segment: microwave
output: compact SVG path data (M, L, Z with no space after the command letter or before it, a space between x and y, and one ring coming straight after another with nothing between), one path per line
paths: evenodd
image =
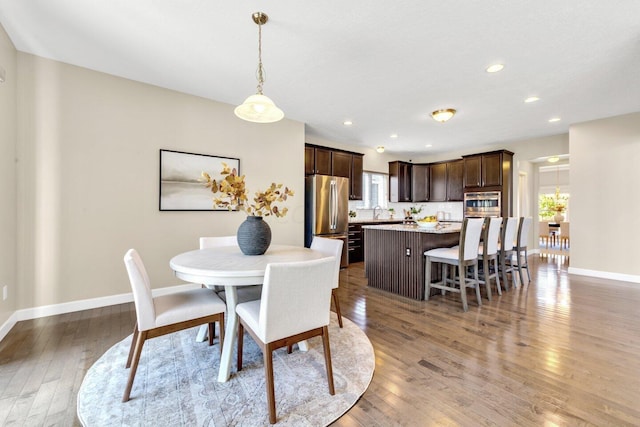
M488 191L486 192L469 192L464 194L464 216L469 218L500 217L501 213L501 191Z

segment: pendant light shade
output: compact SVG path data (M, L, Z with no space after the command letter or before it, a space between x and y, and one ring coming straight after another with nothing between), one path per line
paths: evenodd
M234 112L236 116L244 120L257 123L272 123L280 120L285 116L282 110L278 108L270 98L261 94L255 94L250 96L240 105L235 108Z
M262 89L264 82L264 72L261 55L262 51L261 42L261 28L268 20L268 16L261 12L255 12L252 16L253 21L258 25L258 65L257 76L258 82L257 89L257 93L246 98L243 104L236 107L234 111L235 115L241 119L252 122L259 123L272 123L281 120L284 116L283 111L277 107L271 99L263 94Z

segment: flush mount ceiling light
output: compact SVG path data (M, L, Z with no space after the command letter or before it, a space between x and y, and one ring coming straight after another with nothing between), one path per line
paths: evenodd
M375 148L378 153L383 153L385 151L385 147L383 146L379 146Z
M431 113L432 118L437 121L443 123L447 121L453 117L457 110L453 109L441 109L435 111Z
M283 111L278 108L272 100L263 94L262 89L264 82L264 71L262 63L261 54L262 50L261 45L261 27L268 22L268 16L261 12L255 12L252 16L253 21L258 25L258 61L257 78L258 82L257 89L257 93L248 97L242 104L235 108L234 113L241 119L252 122L259 123L271 123L281 120L284 116Z
M398 137L398 134L392 134L391 133L390 138L395 139L399 138Z
M493 64L486 68L486 72L491 73L495 73L503 70L505 65L497 63L499 64Z
M343 125L347 126L351 126L353 123L353 122L349 120L345 120L343 123Z

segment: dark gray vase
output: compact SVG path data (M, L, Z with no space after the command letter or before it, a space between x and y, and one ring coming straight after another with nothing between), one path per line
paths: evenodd
M239 226L237 233L237 242L244 255L261 255L265 253L269 246L271 241L271 230L268 224L259 216L247 216L246 220Z

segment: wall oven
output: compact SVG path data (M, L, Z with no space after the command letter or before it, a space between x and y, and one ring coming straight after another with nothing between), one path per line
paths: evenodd
M468 192L464 194L464 216L469 218L500 217L501 213L501 191L488 191L486 192Z

